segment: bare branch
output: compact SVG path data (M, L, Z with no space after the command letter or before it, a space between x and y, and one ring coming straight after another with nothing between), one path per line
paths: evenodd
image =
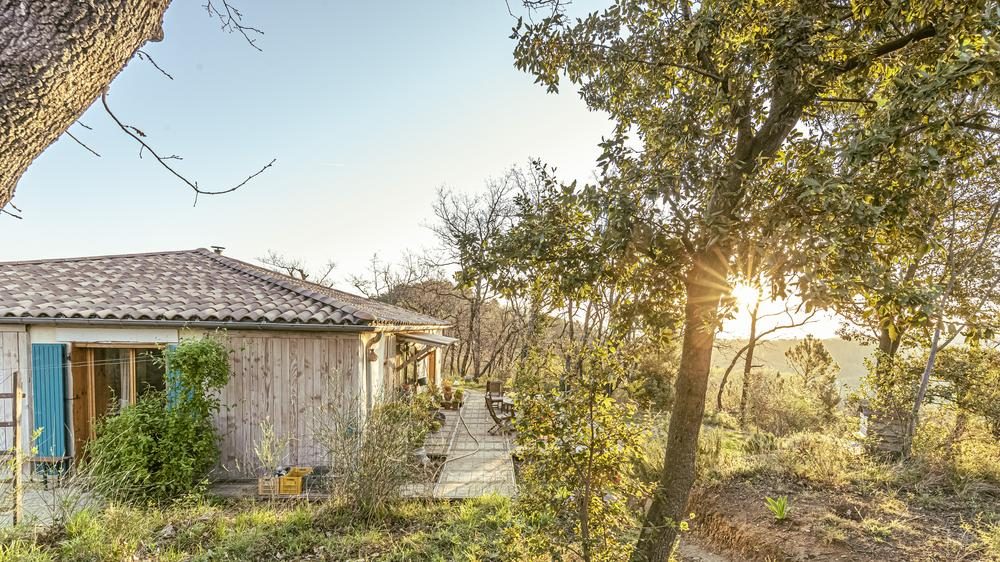
M149 62L161 73L169 79L173 80L172 75L167 72L161 67L155 61L149 54L144 51L140 49L136 53L140 60L144 60Z
M862 98L838 97L818 97L816 101L830 103L854 103L866 105L872 107L877 107L877 103L873 100Z
M221 0L222 10L218 9L216 5L220 0L207 0L203 7L208 13L210 17L218 17L221 23L222 30L230 33L239 32L254 49L261 51L263 50L256 44L256 38L250 35L264 35L263 31L255 27L244 25L242 22L243 14L227 0Z
M68 130L64 133L85 149L97 157L101 157L101 155L80 140L75 136Z
M197 183L190 180L170 166L167 161L173 159L180 159L177 155L161 156L148 144L141 138L147 135L135 127L124 124L111 110L107 101L107 89L101 95L102 104L108 114L119 127L123 131L139 143L144 149L149 151L164 168L191 188L196 194L215 195L229 193L237 190L268 169L275 163L277 159L272 159L269 163L234 186L226 189L211 191L200 188Z

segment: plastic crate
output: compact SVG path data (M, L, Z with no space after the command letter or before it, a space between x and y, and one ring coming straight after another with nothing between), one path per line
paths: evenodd
M265 496L290 496L301 495L303 488L303 476L281 476L279 477L265 477L258 479L258 495Z
M298 495L302 493L303 478L300 476L282 476L278 478L278 495Z

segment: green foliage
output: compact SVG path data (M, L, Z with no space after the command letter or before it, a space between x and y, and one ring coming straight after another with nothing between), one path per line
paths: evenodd
M791 507L787 497L783 495L775 499L769 497L765 497L765 502L768 509L777 521L782 521L786 520L789 514Z
M96 438L87 444L82 470L84 483L92 490L104 498L120 502L166 501L201 490L205 482L205 476L218 460L218 444L211 418L218 408L217 390L226 384L228 376L228 356L224 345L214 337L185 340L174 349L164 353L168 368L175 378L170 384L177 385L166 392L146 393L136 404L123 408L119 414L103 418L97 425Z
M844 484L852 478L851 469L852 461L856 455L848 448L848 443L831 435L815 432L801 432L787 438L781 443L782 451L779 460L787 471L798 476L819 483L835 486Z
M1000 523L993 523L984 525L976 530L977 540L982 551L984 559L990 562L1000 562Z
M674 398L674 381L678 359L676 350L665 346L650 346L654 349L637 351L639 356L634 371L630 373L629 391L631 396L639 406L656 411L668 411L672 407Z
M772 434L765 431L754 430L743 444L743 450L750 454L760 454L773 451L778 447L777 438Z
M928 400L953 404L961 411L971 415L980 417L987 425L995 438L1000 442L1000 354L997 350L980 347L952 347L939 352L933 375L942 384L934 385L928 395Z
M205 337L184 339L175 347L165 350L163 359L170 379L172 405L194 417L202 417L210 415L218 410L219 404L215 390L220 389L226 385L229 375L229 354L225 346L220 340L225 335L214 335Z
M812 393L819 403L828 418L833 418L836 406L841 402L841 397L837 382L839 367L822 342L811 335L808 335L785 353L788 362L794 369L801 388Z
M591 349L581 353L581 370L567 377L565 391L538 384L519 387L517 427L522 460L522 486L518 503L533 551L560 557L572 553L586 560L621 560L629 550L626 538L636 522L631 502L643 496L647 489L636 476L635 467L641 456L641 444L646 430L638 420L635 408L631 403L611 397L608 392L609 384L621 376L621 365L609 349Z

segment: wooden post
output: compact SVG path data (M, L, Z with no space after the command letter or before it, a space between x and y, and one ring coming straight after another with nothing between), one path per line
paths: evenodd
M22 441L21 421L22 395L19 373L15 371L12 383L13 393L13 441L14 448L13 481L14 502L12 516L13 524L16 525L23 521L23 479L24 461L25 457L21 441Z

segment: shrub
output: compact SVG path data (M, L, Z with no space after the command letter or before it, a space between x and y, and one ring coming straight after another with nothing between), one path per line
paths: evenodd
M326 408L314 421L317 440L328 456L334 473L331 492L334 499L350 506L361 519L368 520L382 518L399 499L401 486L412 481L420 468L415 461L414 450L421 446L431 422L427 399L416 397L403 397L379 400L368 414L356 403Z
M775 435L765 431L754 430L744 443L742 447L745 452L751 454L761 454L773 451L778 448L778 441Z
M749 422L755 427L778 436L782 436L822 426L830 421L827 409L814 395L814 389L802 387L797 379L773 372L756 374L753 378L748 399L747 416Z
M206 482L205 477L218 460L218 444L211 418L219 407L213 392L225 384L228 378L228 359L224 345L214 337L186 340L165 354L170 388L167 392L148 393L135 404L124 408L116 415L106 417L97 424L95 440L87 444L82 476L85 485L103 498L128 503L151 501L159 502L201 490Z
M645 431L632 403L609 396L611 383L622 378L622 364L608 348L576 350L578 368L564 376L565 390L549 388L541 381L520 386L516 425L523 464L521 468L522 484L518 502L531 548L538 555L551 555L554 559L613 560L623 559L631 548L631 533L635 524L634 501L645 496L648 487L636 476L635 468L640 460Z
M803 432L789 437L782 441L781 464L798 476L820 483L835 485L842 485L851 479L851 463L855 455L843 442L835 437L821 433Z

